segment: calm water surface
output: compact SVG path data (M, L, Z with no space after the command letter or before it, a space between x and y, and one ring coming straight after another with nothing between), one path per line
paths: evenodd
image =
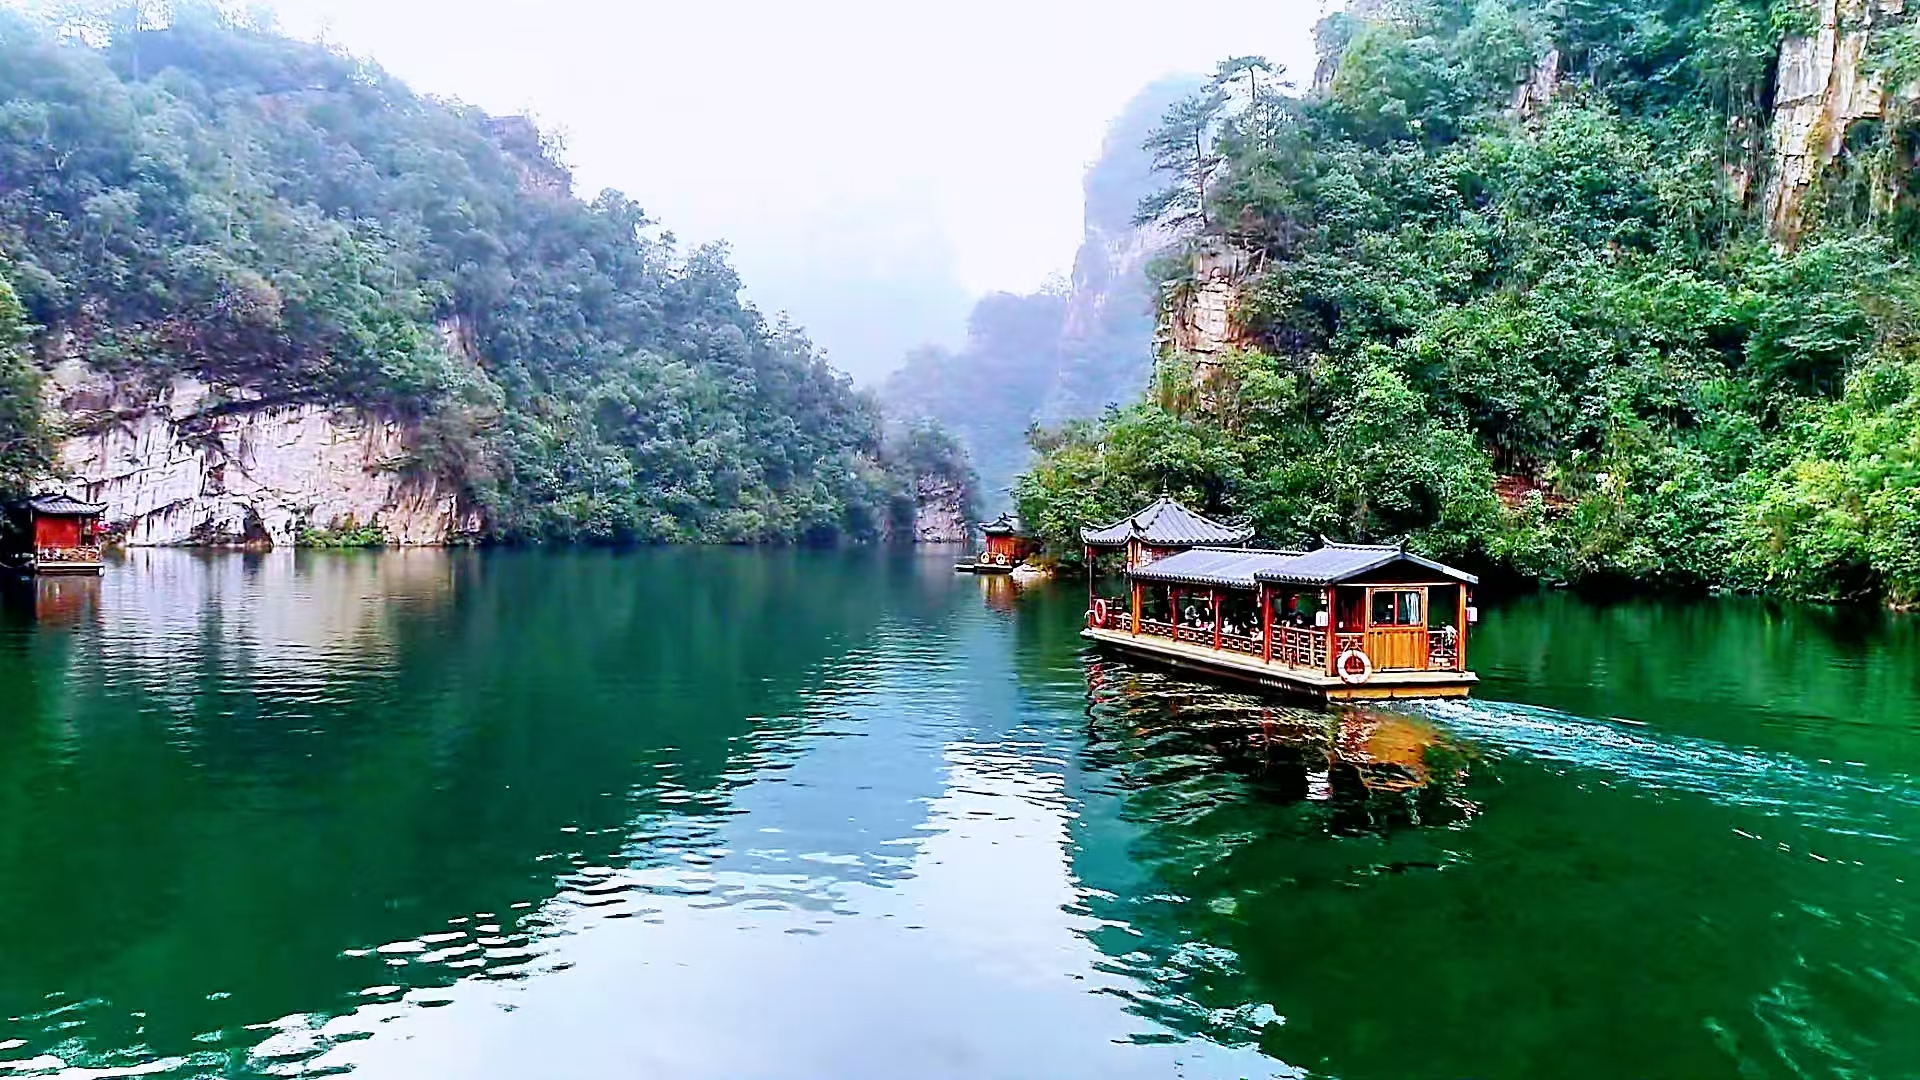
M1084 651L1075 635L1084 593L953 576L950 553L701 551L626 554L134 555L98 582L49 582L9 594L0 613L0 1076L709 1077L1906 1077L1920 1065L1920 632L1911 620L1736 602L1596 604L1557 594L1491 609L1470 658L1485 680L1475 703L1327 714L1222 690Z

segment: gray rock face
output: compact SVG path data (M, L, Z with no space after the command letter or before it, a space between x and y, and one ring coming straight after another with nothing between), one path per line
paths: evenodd
M1147 271L1150 263L1178 243L1178 233L1162 225L1117 225L1089 219L1081 248L1077 253L1054 377L1033 418L1046 427L1079 417L1097 416L1108 405L1122 403L1138 396L1152 364L1151 337L1158 303Z
M122 385L70 361L55 372L50 387L55 406L83 432L62 441L58 461L76 494L108 506L103 520L131 546L208 545L292 545L306 526L329 531L376 526L392 547L441 545L481 531L480 517L438 481L401 472L410 432L391 420L314 405L254 405L224 397L194 379L178 378L158 394Z
M960 484L940 477L928 475L919 478L916 487L916 512L914 541L920 543L966 543L970 538L970 524L966 517L965 492Z
M1244 252L1207 247L1191 255L1191 281L1177 293L1163 314L1159 335L1160 348L1187 355L1203 367L1221 359L1229 350L1251 344L1235 319L1242 286L1251 272L1251 260Z
M1769 166L1762 204L1773 237L1789 246L1801 231L1805 202L1821 170L1842 151L1850 125L1859 120L1884 115L1888 96L1878 77L1866 71L1863 62L1873 32L1904 12L1904 0L1819 0L1819 25L1813 36L1788 38L1781 46L1769 137Z

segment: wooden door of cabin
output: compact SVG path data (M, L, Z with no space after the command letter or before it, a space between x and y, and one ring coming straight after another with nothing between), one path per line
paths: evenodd
M1424 670L1428 667L1429 648L1426 608L1426 588L1375 588L1368 590L1368 619L1366 651L1376 670Z

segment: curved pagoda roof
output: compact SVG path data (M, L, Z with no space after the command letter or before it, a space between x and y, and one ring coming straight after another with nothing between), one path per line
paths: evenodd
M1133 570L1130 577L1142 581L1254 590L1261 583L1324 587L1342 583L1397 563L1413 564L1433 573L1437 578L1478 585L1476 576L1391 546L1328 543L1309 552L1259 550L1240 548L1193 548Z
M986 536L1018 536L1023 535L1021 524L1011 513L1003 513L999 518L992 522L981 523L979 527Z
M1253 590L1257 585L1259 572L1281 568L1303 553L1295 551L1276 551L1241 549L1196 548L1166 557L1132 571L1131 577L1137 580L1178 584L1193 584Z
M56 493L32 497L26 504L33 513L51 516L96 516L102 514L106 509L105 505L87 503L63 494Z
M1135 540L1156 547L1197 547L1241 544L1252 538L1253 527L1223 524L1201 515L1164 495L1143 509L1104 528L1083 528L1081 532L1084 543L1097 547L1121 547Z
M1408 552L1400 546L1344 544L1324 541L1322 547L1298 556L1284 565L1263 569L1254 576L1261 582L1321 586L1336 584L1396 563L1406 563L1418 566L1448 579L1470 585L1478 584L1477 576Z

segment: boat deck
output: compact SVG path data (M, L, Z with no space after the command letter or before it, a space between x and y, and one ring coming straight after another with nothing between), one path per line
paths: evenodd
M995 564L968 560L956 564L955 571L961 573L968 573L992 575L1010 574L1017 568L1016 564Z
M1439 671L1376 671L1365 684L1353 685L1323 671L1267 662L1258 657L1182 642L1150 634L1137 635L1117 630L1089 628L1082 630L1082 636L1097 643L1131 651L1171 665L1249 681L1268 687L1312 696L1324 701L1339 701L1453 697L1467 697L1479 678L1471 672Z
M43 560L33 563L32 572L39 576L100 576L104 571L104 563L99 561L52 561Z

